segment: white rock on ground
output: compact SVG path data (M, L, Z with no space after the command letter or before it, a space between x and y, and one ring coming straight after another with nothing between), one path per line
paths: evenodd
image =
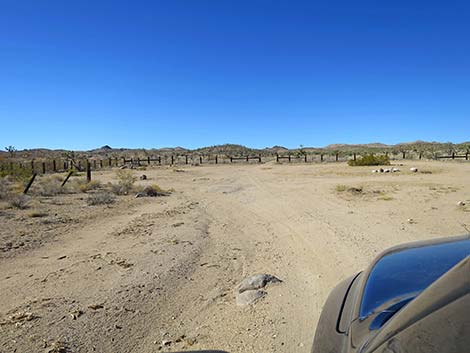
M246 278L240 282L236 288L236 301L237 305L248 305L252 304L267 294L268 293L259 289L266 287L268 284L275 283L281 283L282 281L276 277L272 275L266 274L258 274Z
M267 292L259 290L249 290L242 293L238 293L236 297L236 304L240 306L250 305L254 303L258 300L265 296Z
M417 173L418 169L414 167L410 168L410 171L415 173L416 171Z

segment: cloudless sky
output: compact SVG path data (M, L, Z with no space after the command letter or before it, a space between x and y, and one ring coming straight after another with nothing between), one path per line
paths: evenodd
M402 142L416 139L459 142L470 140L470 1L394 1L192 0L141 1L103 0L0 0L0 146L15 145L18 149L39 147L77 149L90 149L107 144L113 147L151 147L181 146L191 148L224 143L238 143L254 147L281 145L294 148L300 145L321 146L332 143Z

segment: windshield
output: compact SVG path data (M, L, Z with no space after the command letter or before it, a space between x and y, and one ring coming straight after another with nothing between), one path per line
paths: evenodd
M470 255L470 239L408 249L389 254L380 259L373 268L369 276L365 287L360 310L360 317L365 318L375 311L380 306L390 301L408 296L412 293L418 293L422 291L432 283L464 258Z

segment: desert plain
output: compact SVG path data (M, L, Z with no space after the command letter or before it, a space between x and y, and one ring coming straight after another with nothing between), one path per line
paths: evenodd
M0 352L167 352L218 349L233 353L309 352L323 304L332 288L340 281L362 270L381 252L391 246L405 242L470 233L470 164L466 162L408 161L393 163L400 173L371 173L372 167L349 167L346 163L286 164L274 163L171 167L157 167L130 171L138 177L145 173L148 179L135 182L141 185L157 183L162 189L173 190L169 196L135 198L135 193L117 197L114 203L102 205L87 205L87 193L70 193L51 196L33 196L27 209L16 209L0 202ZM283 282L265 287L266 295L251 305L237 305L235 295L237 284L246 277L262 273L274 275ZM115 170L94 172L92 178L104 184L115 181Z

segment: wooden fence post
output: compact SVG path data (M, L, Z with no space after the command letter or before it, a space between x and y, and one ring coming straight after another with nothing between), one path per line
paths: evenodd
M69 172L64 180L61 185L61 187L63 187L69 179L73 173L73 170L69 171Z
M100 169L104 168L103 167L103 161L101 158L99 162L101 163L99 163L100 165Z
M28 191L32 185L37 175L38 174L34 173L28 183L23 192L23 194L27 194Z
M34 166L34 160L31 160L31 168L33 175L35 171Z
M200 164L202 164L203 160L202 156L200 156Z
M185 163L187 166L188 162L188 155L185 155Z
M216 155L215 158L215 164L218 164L218 155Z
M246 162L249 162L249 156L247 154L246 158Z
M288 158L289 164L291 161L291 156L289 153Z
M469 158L469 152L467 152L466 155L465 159L466 158L467 161Z
M260 154L258 158L259 162L260 164L261 162L261 156Z
M279 162L279 154L276 154L276 162Z
M234 157L230 156L230 162L233 163L233 158Z
M151 161L150 162L150 157L149 155L147 159L148 165L150 165Z
M117 168L118 164L118 159L119 158L115 157L115 165Z
M402 151L402 155L403 159L406 159L406 152L404 151Z
M78 163L78 168L80 172L81 170L81 160L79 160Z
M68 168L68 162L66 161L65 160L63 166L64 164L64 170L65 172Z
M42 162L42 173L45 174L46 172L46 163L44 162Z
M422 157L422 152L420 152L419 154L419 158L421 161Z
M356 153L353 153L353 161L356 161Z
M455 152L452 152L452 159L455 159Z
M171 155L171 165L175 164L174 163L174 157L175 156Z
M321 162L323 162L324 156L323 158L323 154L321 154L320 157L321 158Z
M95 158L93 161L93 169L96 170L97 165L96 160Z
M91 182L91 167L90 162L88 159L86 162L86 172L87 182Z
M338 162L339 158L339 154L340 153L336 152L335 159L336 162Z
M305 163L307 163L307 153L306 155L305 153L304 158Z
M57 171L56 160L53 160L53 172L56 172Z

